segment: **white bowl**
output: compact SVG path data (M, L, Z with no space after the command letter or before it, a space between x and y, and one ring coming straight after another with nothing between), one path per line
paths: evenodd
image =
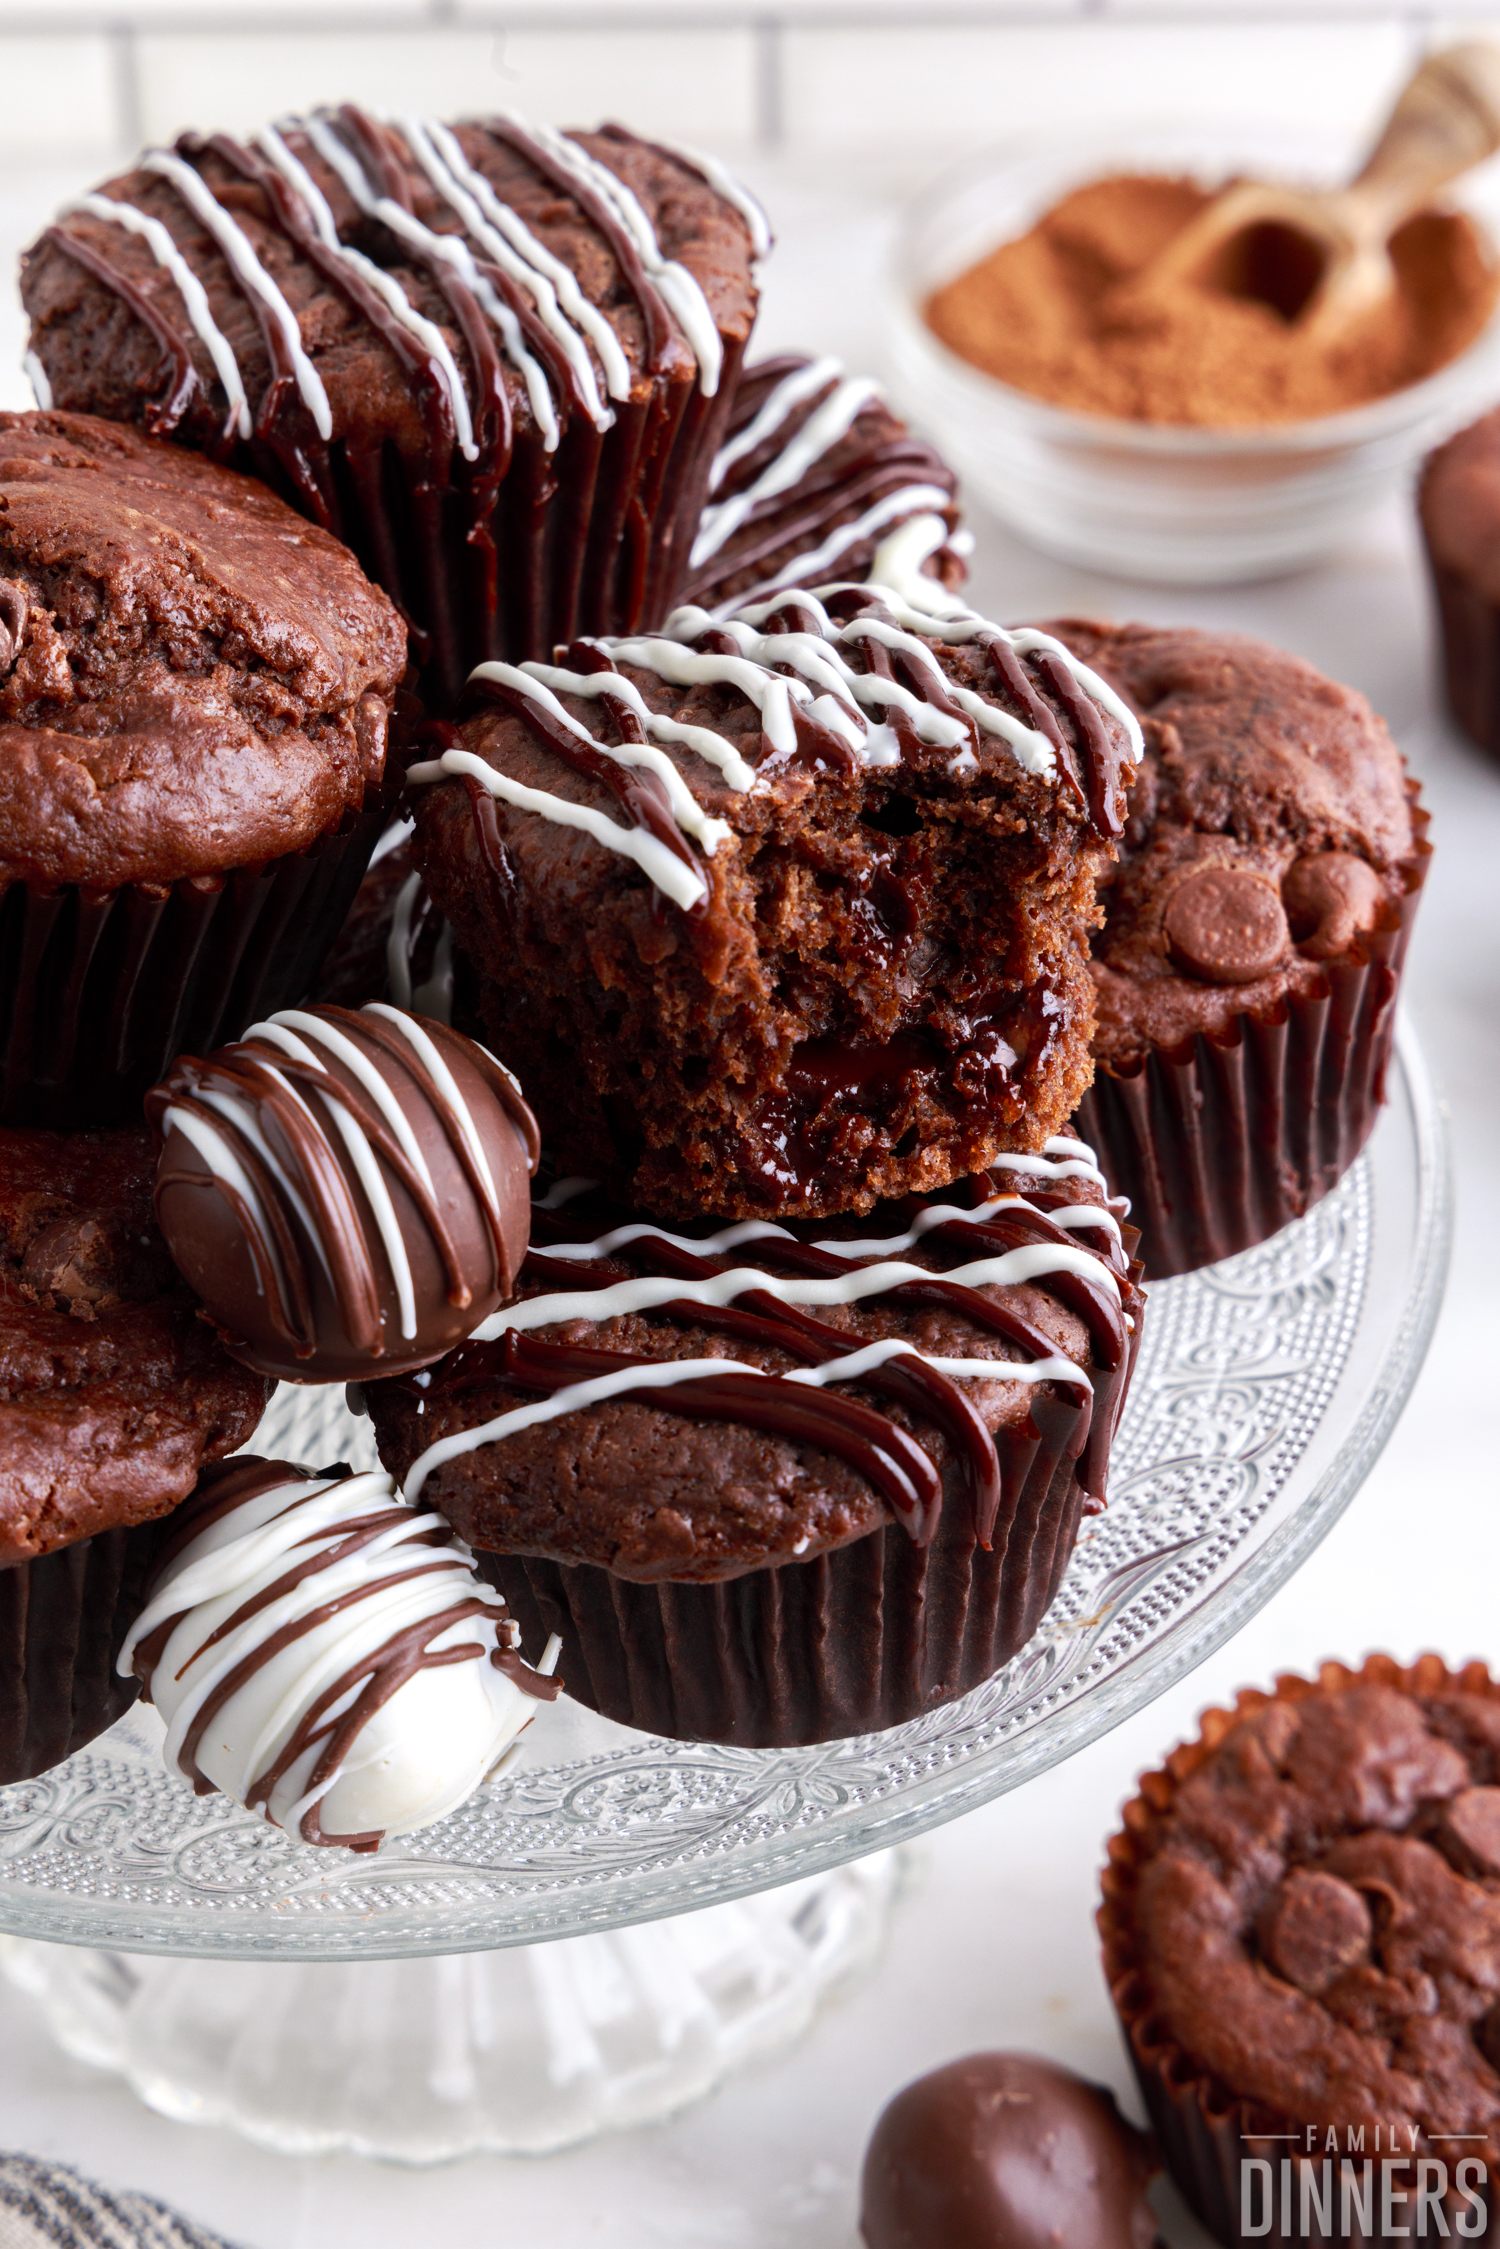
M1151 424L1060 409L988 375L951 352L925 323L921 309L933 290L1030 226L1074 186L1117 172L1188 175L1210 188L1241 172L1325 184L1348 176L1351 154L1278 133L1200 124L1015 144L977 156L937 183L910 212L895 246L888 286L893 386L906 411L946 453L967 483L1005 523L1043 551L1098 570L1172 583L1235 582L1270 576L1313 562L1335 548L1366 511L1401 487L1426 449L1470 419L1500 393L1500 314L1460 357L1422 382L1337 416L1237 429ZM1454 196L1494 234L1497 182L1486 172Z

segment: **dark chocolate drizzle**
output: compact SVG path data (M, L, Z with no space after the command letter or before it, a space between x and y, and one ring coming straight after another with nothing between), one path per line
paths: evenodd
M413 622L428 693L451 708L474 655L508 645L518 653L600 621L634 625L648 609L662 610L675 587L685 526L658 516L698 504L670 463L675 441L723 417L719 403L688 398L676 325L627 228L602 194L516 122L493 118L474 128L507 148L595 228L641 314L648 397L611 402L618 431L607 457L577 374L525 291L457 226L479 272L516 319L527 349L546 373L560 435L557 455L546 454L540 433L515 427L525 388L519 367L510 382L491 320L461 272L419 240L385 238L395 264L412 266L438 299L472 418L477 458L465 460L455 440L453 402L439 357L397 317L365 275L321 238L303 196L268 159L226 134L182 134L174 148L226 210L253 190L255 217L340 296L391 356L411 396L422 438L403 459L398 501L386 452L352 427L321 437L298 387L290 345L275 315L216 245L195 246L202 221L187 208L190 230L176 245L195 271L221 270L257 327L271 372L258 398L246 385L253 434L237 446L228 426L207 449L268 480L314 521L345 540ZM143 410L154 435L176 431L194 400L219 388L198 366L199 337L168 277L146 289L87 233L102 222L81 211L48 228L44 238L110 290L150 334L168 368L165 392ZM391 131L349 103L323 115L377 194L417 218L412 186L419 173ZM292 151L327 192L327 165L291 122ZM360 211L351 238L356 247L380 222ZM509 561L502 617L498 537ZM453 552L464 557L462 592L453 582ZM739 346L727 351L726 378L732 382ZM178 195L175 182L158 174L155 189ZM552 587L540 606L532 586Z
M313 1357L319 1345L309 1245L303 1242L287 1210L284 1189L249 1132L201 1098L206 1085L239 1097L290 1159L290 1171L305 1195L327 1264L342 1327L355 1348L376 1357L383 1352L381 1293L372 1233L355 1190L342 1140L320 1122L320 1103L341 1107L408 1194L441 1260L449 1303L460 1309L474 1301L469 1276L440 1203L366 1092L329 1071L301 1061L271 1041L251 1037L219 1050L206 1061L184 1055L147 1099L147 1113L159 1130L169 1108L185 1111L227 1142L254 1186L271 1232L267 1241L253 1212L230 1180L215 1178L216 1189L236 1214L275 1332L299 1360ZM451 1104L415 1049L373 1013L325 1005L312 1011L342 1031L378 1070L382 1058L410 1078L459 1165L488 1238L494 1278L505 1272L506 1251L497 1192L486 1182ZM538 1127L510 1077L468 1041L460 1042L467 1059L477 1059L524 1148L533 1173L539 1157ZM155 1184L156 1205L173 1187L202 1185L201 1173L164 1169ZM435 1021L423 1026L440 1048L459 1036Z
M1108 1453L1129 1377L1141 1300L1138 1266L1108 1228L1067 1231L1047 1211L1078 1199L1064 1189L1014 1188L1015 1174L999 1168L928 1198L912 1197L865 1222L876 1237L901 1234L933 1202L958 1204L961 1213L927 1229L911 1250L888 1253L916 1263L924 1251L965 1265L1030 1243L1088 1249L1100 1273L1048 1272L1027 1285L1050 1295L1084 1323L1090 1358L1073 1379L1049 1377L1049 1387L1074 1392L1076 1421L1068 1446L1090 1513L1103 1506ZM840 1392L771 1375L727 1374L616 1394L672 1412L741 1421L836 1455L869 1479L919 1546L931 1542L944 1495L937 1472L913 1469L914 1438L861 1398L855 1418ZM605 1237L623 1221L589 1195L556 1211L534 1203L531 1247L521 1273L522 1296L602 1292L631 1276L681 1277L690 1284L752 1262L772 1273L837 1278L887 1259L849 1255L805 1237L820 1221L803 1222L724 1254L698 1252L654 1229L587 1261L554 1252ZM910 1352L850 1379L850 1387L942 1430L970 1505L977 1544L988 1549L1005 1492L1001 1453L963 1384ZM639 1355L578 1344L545 1343L529 1332L507 1330L493 1341L470 1340L422 1376L396 1378L412 1395L435 1401L500 1383L544 1396L624 1366L659 1364ZM816 1317L752 1286L727 1307L703 1302L690 1293L630 1316L730 1336L812 1366L851 1355L876 1338ZM938 1265L929 1278L897 1284L861 1305L950 1312L1000 1341L1022 1361L1065 1356L1054 1341L1015 1306L1011 1288L954 1281ZM986 1217L967 1216L1000 1194L1018 1199ZM1013 1379L1014 1358L994 1359L994 1381Z
M836 527L885 496L918 484L935 486L949 493L949 530L957 523L956 475L935 449L905 429L879 438L867 429L872 416L868 407L856 416L840 445L840 460L816 459L788 490L763 497L717 552L689 577L682 599L710 609L722 605L730 585L749 572L768 573L775 558L817 550ZM709 496L714 505L743 494L794 441L843 376L831 373L826 385L789 413L784 423L752 452L733 464ZM748 427L780 384L811 362L807 354L778 354L745 370L737 388L723 442L727 444ZM838 577L854 576L866 568L877 543L905 519L896 517L863 546L853 548L836 563ZM847 450L850 437L860 442L852 453ZM754 599L753 587L740 598ZM920 512L933 512L929 501Z

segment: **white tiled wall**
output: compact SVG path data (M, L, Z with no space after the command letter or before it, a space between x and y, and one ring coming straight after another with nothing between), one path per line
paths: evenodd
M1500 34L1500 0L1470 0L1451 11L1409 0L525 0L513 8L488 0L45 0L0 0L0 173L50 157L107 160L188 126L244 128L283 108L351 96L375 108L459 111L507 104L556 121L585 122L606 114L733 152L756 147L954 149L1041 125L1076 131L1113 112L1280 116L1293 123L1343 125L1368 117L1419 42L1472 27Z

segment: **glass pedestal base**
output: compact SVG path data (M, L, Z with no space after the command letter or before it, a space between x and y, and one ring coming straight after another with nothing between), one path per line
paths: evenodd
M620 1930L489 1952L349 1963L224 1962L144 1956L0 1938L0 1969L38 2004L53 2035L72 2056L121 2075L145 2104L174 2119L224 2126L261 2145L295 2155L346 2151L408 2164L437 2163L474 2152L545 2153L621 2128L657 2121L701 2097L743 2063L772 2055L802 2036L824 1996L874 1961L898 1882L899 1854L891 1850L751 1898Z

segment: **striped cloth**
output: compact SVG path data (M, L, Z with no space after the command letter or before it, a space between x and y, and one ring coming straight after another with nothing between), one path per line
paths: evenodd
M146 2195L106 2190L67 2167L20 2155L0 2155L0 2249L231 2249L221 2236L207 2232Z

